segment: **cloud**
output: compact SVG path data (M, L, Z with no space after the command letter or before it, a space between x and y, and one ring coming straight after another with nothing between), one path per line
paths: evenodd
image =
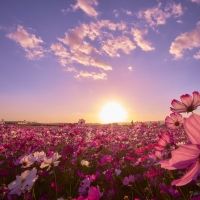
M123 10L125 9L121 10L128 15L131 16L132 16L132 12L127 10Z
M198 51L193 57L196 59L200 59L200 51Z
M118 50L122 50L124 53L129 54L130 52L131 51L137 47L134 44L128 37L124 36L120 36L114 39L109 39L104 42L103 42L102 46L102 50L106 52L109 56L114 57L120 57L120 53L119 55Z
M196 2L194 3L200 4L200 0L191 0L191 2Z
M116 10L114 10L113 13L117 19L118 15L119 17L119 12Z
M132 66L129 66L128 69L129 71L133 71L133 70Z
M105 73L100 73L90 72L84 71L80 71L80 73L75 76L75 78L80 79L81 77L84 78L93 78L95 80L106 80L107 78L107 74Z
M112 67L108 64L102 61L97 58L93 58L90 56L86 54L90 54L89 53L86 47L87 47L87 44L84 50L82 52L82 48L78 49L71 50L71 53L67 51L67 50L62 44L58 43L54 44L52 44L50 48L54 53L58 58L59 56L59 62L62 66L66 66L67 64L75 62L87 66L92 66L100 68L104 70L112 70Z
M132 27L131 33L133 34L134 39L139 47L143 50L146 51L152 51L156 48L152 47L151 42L148 41L143 39L143 36L147 34L148 32L148 30L146 29L141 30L137 29L133 29Z
M105 70L112 70L112 67L106 63L104 62L103 62L97 58L92 58L90 62L91 65L97 67L98 67Z
M86 34L85 33L82 28L83 27L78 27L75 29L73 29L66 33L65 34L65 38L57 38L59 41L64 43L65 44L66 44L71 47L79 46L82 42L82 41Z
M97 0L77 0L77 2L74 6L73 4L72 7L75 11L76 10L79 8L83 10L87 15L95 17L99 14L98 13L94 8L93 6L97 6L98 4Z
M73 67L67 67L66 71L71 72L77 72L77 70Z
M171 7L172 11L172 14L176 16L177 17L182 15L183 13L181 4L179 3L180 4L175 5L177 4L173 4Z
M94 53L100 53L97 49L88 43L84 41L83 42L82 44L78 46L78 45L73 48L71 48L71 52L78 51L88 55Z
M70 8L69 8L65 10L63 9L61 9L61 12L64 14L62 15L66 15L69 11L70 13Z
M181 20L177 20L176 22L182 24L183 22Z
M54 53L55 55L59 57L59 62L62 66L66 66L69 62L65 59L67 58L70 58L70 54L65 47L62 46L62 44L58 43L54 44L52 44L50 48Z
M43 40L40 38L36 38L36 36L27 32L22 26L18 26L17 31L10 33L6 35L9 39L11 39L20 44L20 45L24 50L26 52L26 56L27 58L32 60L35 59L39 59L43 57L44 57L44 53L45 51L42 46L38 45L41 43L43 43Z
M182 8L181 4L168 4L162 11L161 6L163 4L159 3L158 4L156 7L150 8L144 11L139 11L138 14L138 18L142 18L146 20L151 27L165 24L167 19L173 16L177 17L183 14Z
M183 55L184 51L188 49L191 50L196 47L200 47L200 20L197 24L196 28L188 32L184 33L176 38L174 42L171 44L169 52L174 55L174 59L179 59L183 57ZM193 57L198 57L198 54L197 54Z

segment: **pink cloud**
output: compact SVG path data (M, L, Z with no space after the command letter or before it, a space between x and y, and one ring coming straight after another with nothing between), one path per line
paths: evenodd
M191 50L196 47L200 47L200 20L197 24L196 28L188 32L182 34L176 38L174 42L171 44L169 52L174 55L174 59L179 59L183 57L183 54L186 49ZM197 54L193 57L198 58L198 54Z
M200 4L200 0L191 0L191 2L196 2L194 3Z
M165 24L167 19L173 16L177 17L182 15L183 13L181 4L169 4L163 9L161 8L162 4L160 3L158 3L158 5L156 7L150 8L144 11L139 11L138 16L138 18L142 18L146 20L151 27L160 25L164 25Z
M193 57L196 59L200 59L200 51L198 51Z
M179 16L183 15L183 12L181 4L179 3L180 4L175 5L177 4L173 4L171 8L172 8L172 14L176 15L174 16Z
M137 29L133 29L133 27L131 32L133 35L134 39L139 47L143 50L146 51L152 51L156 48L152 47L151 42L148 41L143 38L143 36L147 34L148 32L148 30L146 29L141 30Z
M106 52L109 56L114 57L120 57L120 53L119 55L118 50L122 50L124 53L129 54L132 50L136 48L136 46L134 44L128 37L124 36L120 36L114 39L109 39L104 42L103 42L102 46L102 50Z
M50 48L54 53L55 55L59 57L59 62L62 66L66 66L68 64L68 60L67 62L66 58L70 58L70 54L65 47L62 46L62 44L58 43L54 44L52 44Z
M91 65L97 67L98 67L105 70L112 70L112 67L108 64L102 61L97 58L92 58L90 62Z
M45 51L42 46L41 46L38 44L43 43L43 40L40 38L38 38L34 35L27 32L22 26L18 26L17 31L7 34L6 36L11 39L18 43L23 48L26 53L26 57L29 59L39 59L43 57L44 57L44 53Z
M86 71L79 71L81 72L74 77L78 79L83 78L93 78L95 80L106 80L107 78L107 74L103 73L88 72Z
M74 10L78 9L79 8L83 10L87 15L95 17L99 14L98 13L94 8L94 6L97 6L98 4L97 0L77 0L77 3L76 4L72 6Z

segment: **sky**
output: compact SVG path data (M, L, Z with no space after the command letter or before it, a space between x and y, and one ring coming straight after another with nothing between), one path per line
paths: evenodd
M104 105L110 102L117 102L127 113L126 121L152 121L163 120L171 113L170 108L172 99L180 100L180 96L184 94L190 94L194 91L200 92L200 0L176 0L172 1L146 0L52 0L45 1L37 0L32 1L22 0L1 0L0 5L0 120L23 120L39 122L63 122L73 123L82 118L89 123L101 122L99 115ZM196 113L200 113L197 109Z

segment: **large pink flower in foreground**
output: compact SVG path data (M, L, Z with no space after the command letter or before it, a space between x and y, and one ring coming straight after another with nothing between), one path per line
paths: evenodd
M171 113L169 118L169 116L168 115L165 119L165 124L168 128L173 129L179 128L183 123L183 118L181 114L177 113Z
M161 161L159 162L163 168L171 170L174 169L183 169L187 167L189 167L187 172L185 173L183 177L172 182L172 185L181 186L186 184L196 179L200 172L200 116L196 114L192 114L189 118L185 119L184 123L184 127L187 134L192 144L186 144L179 147L171 152L172 156L172 158L166 161Z
M191 95L187 94L181 96L180 98L182 102L181 102L177 100L172 100L171 104L173 107L174 108L170 107L170 109L171 111L177 113L187 112L187 113L197 109L197 108L200 104L200 94L196 91L194 91L193 94L193 99Z

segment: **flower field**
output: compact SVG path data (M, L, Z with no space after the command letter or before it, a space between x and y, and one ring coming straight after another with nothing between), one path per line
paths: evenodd
M185 112L193 112L200 104L200 94L197 92L193 92L193 97L187 94L181 96L181 101L173 100L171 109L172 113L166 118L164 125L154 122L148 124L138 122L130 126L110 125L100 125L90 126L84 123L84 120L79 120L79 124L73 124L51 127L40 126L36 127L23 126L14 126L0 125L0 199L11 200L19 199L34 200L68 200L72 199L85 200L111 199L122 200L162 200L174 199L195 200L200 199L200 116L194 113L188 114L188 118L183 118L180 113Z

